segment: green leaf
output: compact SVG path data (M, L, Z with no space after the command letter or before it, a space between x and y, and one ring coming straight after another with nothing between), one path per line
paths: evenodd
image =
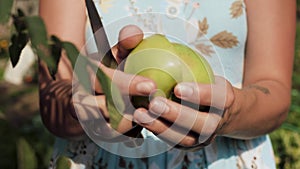
M12 0L0 0L0 23L7 23L10 17L11 11L14 1Z
M62 46L65 50L67 54L68 58L71 62L73 69L75 72L80 83L87 91L91 91L91 85L90 78L89 74L87 70L88 61L86 57L82 56L77 49L72 43L68 42L64 42L63 41Z
M26 17L25 19L28 30L28 32L31 42L32 46L38 57L42 59L47 65L50 71L55 72L56 72L57 66L54 57L51 56L51 50L49 45L48 44L48 38L46 29L45 25L43 21L40 17L36 16L32 16L30 17Z
M31 42L33 46L44 45L46 46L48 43L47 33L46 28L43 21L40 17L36 16L32 16L30 17L26 17L26 19L25 20L28 28L29 34L31 38Z
M110 117L110 122L111 126L115 129L117 129L118 126L123 117L123 113L125 109L125 104L123 100L122 96L118 88L110 79L101 69L98 69L96 74L99 81L100 81L102 89L106 97L106 102Z
M9 47L9 54L12 65L14 67L16 66L18 62L22 51L24 47L25 47L29 40L28 34L26 31L27 27L24 18L25 20L24 13L20 10L19 9L17 15L12 15L13 21L14 26L17 31L16 33L12 35L11 40L11 44Z
M115 129L117 128L120 122L123 117L123 112L125 109L125 104L123 100L122 96L118 88L104 72L97 66L90 62L87 58L87 57L80 55L78 50L77 49L73 44L68 42L64 42L62 47L66 50L68 57L71 62L77 76L81 84L85 86L86 89L90 89L90 84L88 84L90 81L86 67L87 65L91 67L92 70L96 70L96 75L101 85L103 91L106 97L106 101L107 107L110 117L110 122L111 126Z
M283 123L281 127L281 128L289 130L296 133L300 134L300 127L298 126L296 126L292 124L287 123Z
M77 48L72 43L68 42L62 42L62 44L63 50L64 48L67 54L67 56L70 61L73 68L75 68L78 57L80 53L79 52Z
M18 168L21 169L36 169L37 167L37 159L35 155L35 153L33 149L30 145L24 138L20 138L17 143L18 162Z
M106 66L111 68L115 68L113 69L117 68L118 64L111 52L112 51L108 51L104 56L101 62Z
M55 64L54 63L54 67L53 69L49 68L50 75L51 75L54 80L55 78L55 74L57 73L58 65L59 61L61 57L62 47L62 42L55 36L51 36L51 38L52 44L50 45L51 51L51 55L54 60Z

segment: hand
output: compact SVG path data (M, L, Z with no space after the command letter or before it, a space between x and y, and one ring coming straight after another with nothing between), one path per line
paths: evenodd
M196 144L202 143L209 144L205 141L211 142L213 135L218 134L219 129L223 126L224 121L221 117L227 117L227 115L223 116L223 111L228 109L234 101L234 94L232 85L223 78L217 76L214 84L201 84L185 82L179 84L175 87L174 92L176 96L184 101L201 105L202 106L210 106L210 111L203 112L161 97L154 98L150 103L148 112L146 109L138 108L134 114L134 118L138 124L146 128L151 131L162 139L172 144L190 147Z
M95 64L99 65L99 66L113 81L121 90L123 94L142 95L147 95L154 89L155 85L152 80L139 76L132 75L126 74L121 71L115 69L109 68L100 63L100 60L94 60ZM144 34L140 28L134 25L127 25L120 30L119 34L118 43L111 49L116 61L120 65L125 60L127 56L143 39ZM96 93L103 94L100 83L96 80L94 75L92 78L92 82L95 82L93 87ZM90 58L99 58L97 53L93 56ZM121 65L118 69L122 69ZM129 82L130 80L130 84L125 82ZM146 83L140 83L144 81Z
M81 137L85 132L82 128L81 121L92 122L100 125L93 126L97 131L105 135L111 135L112 131L110 126L107 122L109 118L109 115L106 108L105 97L102 93L100 86L95 86L95 90L98 90L99 95L95 95L81 90L82 86L72 83L72 77L63 76L63 79L61 75L68 74L72 71L68 65L68 61L63 54L59 67L59 71L55 81L53 80L49 73L47 66L44 62L40 61L39 64L39 80L41 116L46 127L55 135L60 137L73 138ZM150 80L142 77L138 77L125 74L120 71L114 70L101 65L99 66L106 72L108 76L112 78L117 74L121 78L116 78L116 83L120 88L123 93L138 95L147 95L156 85ZM112 49L118 62L120 62L127 56L131 49L135 47L142 39L141 32L138 28L131 26L126 26L120 33L120 42ZM132 124L126 117L122 121L124 128L120 128L120 132L125 132L132 128ZM130 85L125 83L128 79L132 79ZM131 35L137 35L135 36L129 36Z
M109 114L106 107L105 98L102 91L100 83L95 78L95 74L92 77L92 82L95 82L94 90L95 88L97 95L88 94L83 90L77 90L81 88L79 87L73 94L73 99L77 113L78 118L84 126L89 125L88 130L96 130L94 131L88 131L89 133L100 132L99 135L104 138L108 138L113 137L117 134L107 121L109 121ZM99 65L100 69L102 70L112 79L113 83L117 85L124 96L124 98L129 98L129 95L148 95L154 90L155 86L154 82L152 80L139 76L127 74L119 70L115 69L109 68L98 62L94 61L95 64ZM121 63L127 56L130 52L143 38L143 33L138 27L131 25L125 27L120 31L118 44L111 49L118 63ZM128 106L125 112L121 112L125 114L119 125L117 129L118 133L126 133L130 131L133 127L132 122L132 113L133 111L132 106ZM91 128L89 124L92 120L94 124L96 119L98 124ZM129 99L125 99L126 105L131 105ZM95 57L90 58L97 58L97 53Z

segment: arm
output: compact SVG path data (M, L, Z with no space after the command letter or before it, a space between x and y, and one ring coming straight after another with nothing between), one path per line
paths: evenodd
M85 2L82 0L78 1L70 0L66 0L62 1L58 0L40 0L39 5L39 13L41 17L44 21L49 35L54 35L58 36L61 40L66 41L72 42L79 50L84 46L85 42L84 36L85 34L86 17L85 10ZM71 66L67 58L63 55L61 60L59 64L57 75L56 75L58 79L72 79L72 71Z
M40 97L40 111L43 122L50 132L59 137L76 138L85 134L79 122L77 121L75 111L72 102L72 68L66 56L62 55L58 68L55 81L51 79L46 65L41 60L39 63L39 75ZM49 35L54 35L65 41L73 42L79 50L84 44L85 18L85 6L84 1L78 1L75 3L71 0L66 0L62 1L58 0L40 0L39 5L39 14L44 21Z
M157 97L152 100L149 106L149 111L141 109L136 111L134 115L137 122L142 126L150 130L154 133L171 142L189 146L194 145L197 140L199 135L207 137L215 131L217 135L221 135L241 139L248 139L262 135L271 132L282 124L286 117L288 112L290 103L291 81L294 52L295 25L296 19L295 11L296 7L295 0L289 0L285 1L277 0L246 0L246 5L248 16L248 38L246 51L244 80L242 89L234 88L227 80L218 77L215 84L210 85L191 83L181 83L176 86L174 90L175 95L182 99L202 105L213 106L224 110L224 115L220 122L218 122L218 117L214 117L214 113L200 112L176 103L164 98ZM193 132L184 132L173 130L167 130L170 126L174 122L185 130ZM212 88L216 91L216 95L212 95ZM218 128L215 130L216 123L219 123ZM160 118L155 118L158 114ZM207 126L206 130L202 128Z
M291 80L294 54L295 22L296 22L295 11L296 4L295 0L282 1L278 0L274 1L268 0L264 1L254 0L247 0L246 4L248 16L248 36L246 57L245 64L244 86L242 90L234 89L235 97L235 101L232 106L228 109L228 113L232 114L232 123L227 125L227 127L221 132L228 136L240 138L249 138L270 132L280 126L285 119L289 109L290 102Z
M70 63L66 56L62 52L62 56L58 67L58 71L56 75L56 80L52 80L47 69L47 66L42 62L39 63L39 75L40 97L40 106L41 116L45 125L51 133L57 136L67 138L80 138L84 133L83 129L78 121L76 111L75 111L72 99L72 79L73 71ZM64 41L68 41L74 44L79 50L85 45L85 28L86 24L85 1L62 0L40 0L40 15L44 21L49 35L55 35ZM143 36L142 32L136 27L129 26L121 30L119 38L121 43L120 43L113 48L113 52L120 63L130 50L142 40ZM116 83L125 89L127 93L143 94L147 94L156 86L150 81L141 77L134 78L130 85L126 86L123 82L133 78L122 74L120 79ZM86 103L81 101L74 104L80 104L80 106L86 106L85 103L88 104L89 108L86 112L80 111L80 117L86 117L92 114L98 114L99 110L107 117L108 115L106 108L105 97L104 95L85 95L80 97L87 100L95 98L97 103L91 102ZM110 77L114 75L116 71L105 67L101 65L101 69ZM146 88L137 87L138 82L146 82L144 83L138 83L150 86L146 92ZM130 129L131 125L126 127ZM90 109L92 105L94 109Z

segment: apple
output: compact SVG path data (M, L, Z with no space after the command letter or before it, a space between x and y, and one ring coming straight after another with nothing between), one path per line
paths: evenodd
M151 98L158 96L162 96L175 101L180 102L182 101L174 96L173 90L177 83L184 82L196 82L209 84L214 82L214 77L213 72L209 64L204 57L186 45L169 41L166 36L159 34L154 34L142 40L138 45L128 56L125 62L124 68L124 72L142 76L152 79L156 84L157 90L152 93L151 96L132 96L132 103L135 108L142 107L148 108L147 107Z

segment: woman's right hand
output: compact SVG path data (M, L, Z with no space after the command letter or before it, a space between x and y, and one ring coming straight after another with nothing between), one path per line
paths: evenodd
M79 84L72 84L72 80L52 80L47 69L47 66L40 62L40 100L42 118L48 129L57 136L71 138L82 135L87 132L92 133L96 132L103 137L113 135L115 130L110 127L109 120L109 114L107 110L105 96L98 81L94 79L96 76L92 76L92 82L95 81L94 89L97 95L85 92ZM149 95L155 88L154 82L149 79L143 77L130 75L118 70L109 68L99 63L99 67L108 75L119 88L121 92L124 96L135 95ZM143 33L138 27L130 25L125 27L120 31L119 38L119 43L112 48L112 51L118 63L121 63L135 46L143 39ZM132 129L132 114L131 110L127 109L124 116L116 130L120 133L125 133ZM86 125L93 123L93 127ZM130 105L127 98L126 104Z
M88 95L83 92L79 92L80 90L74 93L73 97L73 101L75 104L75 109L78 109L77 114L78 119L81 121L85 128L89 130L88 133L92 133L99 132L98 134L106 138L113 137L119 133L128 133L129 131L134 133L133 124L132 126L133 113L135 109L130 102L130 95L149 95L155 88L155 83L151 80L141 76L137 76L125 73L120 70L121 68L115 69L109 68L105 66L99 62L95 62L99 67L111 79L113 83L117 85L119 89L123 96L123 100L126 106L125 111L119 113L123 113L123 117L116 129L117 133L111 128L110 123L106 123L110 120L110 115L107 110L106 100L98 80L97 80L93 74L92 80L92 84L95 84L94 89L97 94L95 95ZM128 25L121 30L119 34L119 43L112 48L112 52L115 58L120 66L124 60L133 48L134 48L142 41L143 37L143 32L136 26L132 25ZM92 120L98 122L92 127L88 123Z

